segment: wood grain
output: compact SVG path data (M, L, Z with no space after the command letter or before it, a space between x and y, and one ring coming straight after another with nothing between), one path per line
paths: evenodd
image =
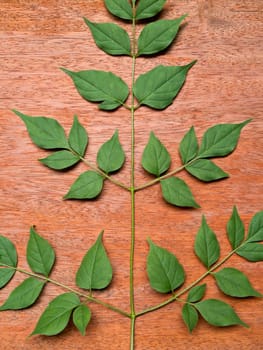
M101 229L105 230L104 241L114 269L114 279L110 288L98 294L104 300L129 311L129 273L130 207L129 194L108 182L100 199L92 202L65 201L61 199L73 181L85 168L83 163L67 173L56 173L40 165L37 160L47 154L31 143L23 124L10 110L15 108L29 115L44 115L57 118L68 132L74 114L78 115L81 121L87 128L90 139L87 158L95 162L97 149L118 127L121 141L128 159L130 155L130 117L128 111L121 109L109 114L98 110L97 105L85 102L76 92L70 80L58 67L65 67L72 70L89 69L109 70L121 76L127 83L131 83L131 62L129 58L107 56L97 48L81 17L85 16L96 22L116 21L130 32L129 26L115 19L105 10L102 0L25 0L0 0L0 57L1 67L0 84L1 88L0 101L0 194L0 233L13 241L17 247L20 267L27 268L25 253L30 225L35 224L39 233L51 242L58 257L51 277L74 288L74 277L83 255L94 241ZM236 151L227 158L215 160L230 174L230 179L209 184L200 183L183 172L180 176L187 181L202 208L198 210L181 210L163 203L158 185L136 194L135 288L136 310L141 310L165 299L150 289L146 274L145 262L148 250L146 238L150 236L154 242L173 251L185 268L188 284L205 271L193 254L193 242L203 214L219 238L222 257L231 249L226 239L225 226L235 204L247 226L252 216L262 208L262 148L263 144L262 103L262 40L263 1L238 0L219 1L207 0L168 0L160 17L172 19L188 12L187 20L173 46L162 55L149 58L138 58L137 76L159 64L171 65L184 64L198 58L198 63L190 72L185 85L173 105L161 112L142 107L136 114L136 185L150 180L140 165L141 154L152 129L171 152L174 167L179 166L178 145L185 132L194 124L199 138L210 125L225 122L236 123L252 117L252 122L244 128ZM251 326L248 330L241 327L216 329L201 321L193 335L188 334L180 315L181 305L174 304L138 319L136 326L136 350L159 349L259 350L263 348L263 300L239 300L227 298L218 292L212 279L208 279L207 297L220 297L234 306L242 319ZM38 302L33 308L18 312L5 312L0 314L1 349L43 350L48 349L129 349L129 320L101 307L92 304L93 317L84 338L70 325L61 336L48 338L40 337L27 338L48 302L62 290L49 284ZM237 256L227 264L246 272L256 289L263 291L263 263L247 263ZM0 292L0 303L4 301L10 292L25 277L19 274ZM115 178L127 183L130 171L130 162L127 158L126 166Z

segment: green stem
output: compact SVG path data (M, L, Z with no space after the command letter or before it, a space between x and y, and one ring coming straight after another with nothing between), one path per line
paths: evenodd
M123 310L116 307L99 299L92 296L88 294L83 293L68 286L62 283L45 276L41 275L16 267L11 266L4 264L1 263L0 267L1 266L11 268L19 272L32 277L37 278L46 282L49 282L75 294L97 304L101 305L109 309L126 317L131 318L131 315Z

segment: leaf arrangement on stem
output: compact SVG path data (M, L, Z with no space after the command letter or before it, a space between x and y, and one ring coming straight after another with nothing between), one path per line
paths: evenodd
M134 299L134 252L136 236L135 213L136 193L156 184L160 186L164 201L178 207L199 208L198 199L194 198L189 185L177 175L184 170L197 179L206 183L226 178L228 174L213 162L212 158L228 156L236 148L242 128L251 121L246 120L237 124L217 124L205 130L199 145L194 126L183 136L179 146L181 165L171 170L171 156L162 141L151 131L141 159L141 165L154 179L139 185L135 183L135 122L136 110L142 105L158 110L166 109L180 92L189 71L197 61L180 66L158 66L136 77L136 63L140 56L157 54L171 46L186 15L172 20L157 20L145 25L137 37L136 22L156 16L164 7L166 0L105 0L105 6L111 14L131 23L131 36L119 25L112 23L96 23L84 18L98 48L110 55L125 55L131 58L132 83L130 87L118 76L110 72L95 70L89 70L74 72L65 68L61 68L72 80L79 94L88 101L99 103L99 110L112 111L122 107L131 111L131 166L129 183L123 183L115 179L114 174L122 169L126 156L119 139L119 129L99 148L95 163L85 157L89 141L88 134L76 115L73 120L71 130L67 136L63 127L54 118L30 116L14 110L25 124L31 139L39 148L52 151L50 155L40 160L42 164L57 171L70 169L82 161L88 169L78 176L64 196L65 200L74 199L87 200L97 198L103 190L105 180L110 181L130 194L131 211L129 307L127 312L94 296L92 291L106 289L111 283L113 272L111 264L103 243L103 230L86 253L76 274L76 290L50 278L55 259L55 253L49 242L37 233L35 227L31 227L26 253L29 270L18 268L16 248L8 238L0 236L0 288L4 287L13 277L16 271L26 275L26 279L12 291L8 298L0 307L1 311L27 308L34 304L47 284L51 283L61 287L65 292L52 300L41 316L32 334L55 335L63 331L71 318L77 328L83 336L92 316L90 304L96 303L130 319L130 349L135 349L135 322L137 318L176 302L182 303L182 318L190 333L194 330L200 317L213 326L247 325L229 304L219 299L205 299L206 287L205 278L212 275L219 290L227 296L239 298L262 296L251 284L245 273L233 267L222 267L234 254L252 262L263 261L263 212L258 212L251 220L247 235L236 207L234 207L226 229L231 248L226 256L220 258L220 244L204 215L194 243L194 251L206 271L194 281L185 286L185 273L183 265L174 254L154 243L154 238L148 238L149 251L146 264L150 287L157 292L168 295L163 302L138 311ZM127 102L130 94L130 104Z

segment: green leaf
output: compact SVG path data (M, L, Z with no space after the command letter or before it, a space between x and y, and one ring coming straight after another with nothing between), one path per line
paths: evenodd
M42 117L37 117L39 116L34 117L28 116L18 111L14 110L12 111L21 118L25 124L30 137L33 142L39 147L45 149L68 148L68 142L63 128L58 121L52 118Z
M17 255L15 247L11 241L5 237L0 235L0 267L3 263L3 265L7 265L12 267L16 267L17 265Z
M166 66L160 65L148 72L139 76L136 81L134 87L134 93L140 105L146 105L155 109L164 109L173 102L173 100L177 95L185 82L186 76L189 70L196 62L195 60L189 64L184 66Z
M79 268L77 272L76 279L76 283L80 288L87 289L103 289L107 287L110 283L112 279L112 268L108 257L102 242L103 230L99 235L95 243L88 251L84 257Z
M242 242L243 241L245 232L244 225L240 217L236 207L234 205L231 217L227 224L227 235L233 249L236 249Z
M203 136L198 155L203 158L216 157L226 156L232 152L236 148L241 131L244 126L248 124L251 120L250 119L238 124L219 124L212 127L207 130Z
M180 143L179 150L180 154L183 164L185 164L192 160L196 155L198 151L198 143L194 127L191 127L189 131L185 134L181 142Z
M161 182L161 186L163 198L169 203L176 206L183 207L189 207L197 208L201 207L195 201L191 191L187 184L181 179L177 177L171 177L160 181Z
M198 159L186 167L187 172L189 173L198 179L202 181L209 182L219 180L228 177L229 175L223 171L223 170L210 160L208 159Z
M77 179L72 185L70 189L66 195L63 197L66 199L92 199L96 197L101 193L103 186L103 177L98 173L94 171L90 170L88 170L80 175Z
M197 234L195 241L194 249L196 254L204 265L208 268L210 268L219 258L220 253L220 249L218 241L216 236L209 226L208 225L204 216L203 217L201 226Z
M100 147L100 148L97 155L97 161L99 168L103 170L106 173L113 172L118 170L123 166L125 159L125 155L122 147L120 143L118 134L118 130L116 130L112 137Z
M73 151L77 153L79 155L83 157L85 154L86 148L88 144L88 137L87 133L85 129L78 120L78 116L74 116L74 119L73 124L70 131L69 138L69 144Z
M175 37L178 31L180 25L186 16L186 14L177 19L173 20L164 20L164 19L156 21L145 26L140 35L138 39L138 49L137 56L144 55L148 55L157 53L167 48L171 44Z
M199 285L192 288L191 289L189 292L187 299L188 302L193 303L200 301L204 296L206 289L206 284L201 284L203 285Z
M198 321L198 313L194 307L188 304L186 304L183 306L182 313L182 317L187 327L189 332L191 333L197 325Z
M73 315L73 322L76 327L80 332L83 336L85 336L86 330L86 328L91 318L91 312L89 308L85 305L83 304L81 304L74 310Z
M70 167L74 165L80 161L80 158L76 155L75 155L71 152L66 150L63 150L55 152L54 153L45 158L39 159L40 162L46 166L52 169L57 170L62 170Z
M258 243L246 243L246 244L240 247L236 252L238 255L244 258L249 261L254 262L263 261L263 245Z
M95 42L98 47L105 52L111 55L130 55L131 48L130 47L130 41L129 37L127 33L124 29L117 25L113 23L96 23L92 22L85 18L83 19L89 28L93 36Z
M248 233L247 242L254 242L263 241L263 211L261 211L256 214L255 214L250 223Z
M245 327L248 327L237 315L232 307L226 303L222 301L214 299L208 299L195 304L195 306L200 313L203 318L210 324L214 326L221 327L229 326L234 325L241 325Z
M47 240L38 235L33 226L30 229L30 236L27 247L27 261L29 265L33 272L42 274L48 276L54 264L55 260L55 253L53 249Z
M133 16L132 12L132 8L128 0L104 0L105 5L109 12L118 17L124 19L132 20Z
M7 284L8 284L10 280L11 280L14 275L16 271L15 269L9 268L0 268L0 288L2 288Z
M185 278L185 274L182 266L177 259L174 254L163 248L154 244L149 238L148 241L150 249L147 259L147 272L151 287L158 292L163 293L167 293L171 292L181 286L184 282Z
M218 286L221 291L227 295L234 297L240 297L240 298L253 296L258 297L263 296L253 288L250 282L246 276L240 271L234 268L224 268L221 270L213 274L216 280Z
M149 140L144 150L142 158L142 165L145 170L150 173L157 176L158 177L169 169L171 163L171 159L169 154L166 148L165 147L155 135L152 131L150 134Z
M34 330L31 335L39 334L44 335L50 336L58 334L64 330L68 323L72 312L75 308L79 306L80 304L79 298L73 293L65 293L60 295L50 302L48 306L43 313L40 318Z
M110 72L101 71L97 70L90 70L84 71L74 72L64 69L62 69L65 73L71 77L80 95L85 99L92 102L101 102L98 108L105 110L112 110L117 108L123 104L126 100L129 94L129 89L125 82L119 77Z
M28 307L35 303L35 302L38 298L46 282L40 280L33 277L30 277L25 280L17 287L13 290L4 304L0 307L0 311L9 310L14 310L23 309Z
M140 0L138 5L136 9L136 18L137 20L142 19L144 19L152 17L158 14L162 9L166 1L167 0Z

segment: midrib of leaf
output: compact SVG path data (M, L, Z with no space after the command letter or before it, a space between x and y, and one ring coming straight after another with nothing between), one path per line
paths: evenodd
M39 249L39 245L36 239L34 238L38 251L41 258L41 264L45 272L45 275L48 276L48 273L45 267L43 258L41 252L40 247ZM34 260L36 260L35 257Z
M170 287L170 291L172 291L172 287L170 279L168 276L168 275L165 270L164 266L161 259L158 254L155 253L155 255L157 258L164 274L165 275ZM169 265L169 269L170 271L171 264L170 262Z
M93 257L91 267L90 282L90 292L91 294L92 284L93 277L94 271L94 267L96 259L97 253L99 248L99 244L96 244L95 246L96 250L95 248L95 253Z

